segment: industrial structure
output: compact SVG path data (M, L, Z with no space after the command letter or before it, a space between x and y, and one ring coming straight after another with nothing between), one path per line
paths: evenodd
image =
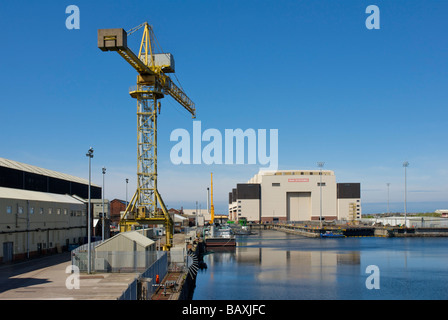
M173 222L159 193L157 187L157 118L161 108L159 100L168 94L195 117L195 106L179 86L178 88L167 74L175 72L173 55L163 52L160 47L156 48L157 42L151 26L146 22L126 32L124 29L98 29L98 47L103 51L115 51L127 61L138 73L136 86L130 89L131 97L137 99L137 189L120 221L120 231L128 231L142 225L165 224L166 230L166 249L170 249L172 242ZM127 46L127 37L143 27L143 35L138 55L134 54ZM156 54L156 49L161 52Z
M238 184L229 194L229 219L236 221L243 217L248 221L257 222L331 220L356 220L361 218L361 206L360 183L336 183L336 178L333 171L329 170L279 170L277 171L261 171L246 183Z
M74 176L6 159L0 157L0 262L9 262L23 259L46 253L51 253L66 249L71 245L78 245L84 243L87 233L87 206L85 198L88 192L88 181ZM91 187L92 197L101 199L101 187L93 184Z
M0 158L0 187L44 192L48 193L76 195L84 199L88 199L88 180L63 173L3 158ZM94 199L101 199L101 187L95 184L91 184L91 197Z

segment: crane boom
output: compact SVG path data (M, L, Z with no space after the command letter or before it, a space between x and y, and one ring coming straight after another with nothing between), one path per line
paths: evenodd
M182 90L175 85L168 76L167 76L164 89L165 89L166 94L167 93L180 104L188 111L191 113L193 118L195 118L196 113L195 112L195 105Z
M150 66L147 66L142 60L127 47L127 35L132 33L146 25L142 24L126 33L124 29L98 29L98 47L103 51L115 51L127 61L139 74L142 78L149 75L154 75L158 72L155 72L149 67L155 65L153 56L148 59ZM168 75L167 75L161 71L159 73L159 78L162 85L163 92L169 95L174 99L188 111L191 113L193 118L195 118L195 105L187 95L177 86L174 83Z

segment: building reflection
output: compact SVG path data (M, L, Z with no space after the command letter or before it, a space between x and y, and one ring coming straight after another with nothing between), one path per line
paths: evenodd
M239 246L231 248L213 248L210 256L207 260L210 265L236 263L239 265L251 266L254 272L253 276L258 280L262 281L281 280L287 279L292 280L302 279L313 280L322 280L328 282L336 281L338 274L338 267L350 265L357 266L361 265L361 260L359 251L342 252L319 250L286 250L278 248L274 248L253 246Z

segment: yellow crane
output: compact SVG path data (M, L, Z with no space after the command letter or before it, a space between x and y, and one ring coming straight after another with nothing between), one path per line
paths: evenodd
M160 112L160 104L158 100L164 98L165 95L169 95L188 111L195 119L196 112L195 105L188 97L171 79L167 74L175 72L173 56L169 53L155 52L157 41L151 25L145 22L127 32L123 29L98 29L98 47L103 51L115 51L122 57L138 72L136 85L129 90L131 97L137 99L137 189L120 220L120 232L129 231L139 225L165 224L166 230L166 239L165 250L169 250L172 245L173 229L173 222L157 189L157 117ZM134 54L127 46L127 37L143 27L143 34L138 55Z

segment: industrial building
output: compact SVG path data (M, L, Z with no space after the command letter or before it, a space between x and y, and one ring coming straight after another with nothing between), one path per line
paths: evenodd
M106 241L99 244L95 247L95 270L98 271L126 272L139 270L143 272L156 260L156 249L155 242L148 237L137 231L121 232Z
M84 199L88 199L88 182L87 180L70 175L26 164L11 160L0 158L0 187L44 192L48 193L76 195ZM101 187L91 183L91 199L101 199Z
M87 209L88 181L77 177L2 158L0 158L0 262L9 262L47 253L57 252L65 249L72 245L77 245L85 242L87 234ZM91 184L91 198L101 199L101 187Z
M336 178L333 171L329 170L279 170L277 171L261 171L246 183L238 184L229 194L229 219L236 220L244 217L247 221L258 222L301 221L319 220L321 215L323 220L355 220L361 217L360 183L336 183Z

